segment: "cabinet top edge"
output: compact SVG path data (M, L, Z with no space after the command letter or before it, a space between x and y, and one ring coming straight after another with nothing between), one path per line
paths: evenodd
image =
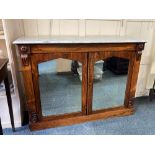
M84 37L74 36L36 36L38 37L30 36L24 36L26 37L21 37L12 42L14 43L12 44L81 44L98 43L146 43L146 40L145 40L138 38L131 37L127 36L88 36Z

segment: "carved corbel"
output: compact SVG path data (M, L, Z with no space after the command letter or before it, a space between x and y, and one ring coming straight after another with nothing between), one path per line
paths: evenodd
M128 108L132 108L134 104L134 98L133 98L129 100L128 104Z
M144 43L139 43L138 45L137 43L136 50L136 59L139 60L140 60L142 53L143 48L144 50Z
M30 53L30 47L27 45L19 45L20 57L21 57L22 65L24 66L28 66L30 62L30 55L29 57Z
M38 116L36 112L31 112L30 115L30 121L31 123L35 123L38 122Z

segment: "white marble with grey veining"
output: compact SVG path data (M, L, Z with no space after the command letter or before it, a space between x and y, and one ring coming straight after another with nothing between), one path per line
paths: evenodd
M146 42L146 41L139 38L128 37L120 36L89 36L85 37L67 36L40 36L36 37L21 37L17 39L12 43L15 44L68 44L73 43L77 44L82 43L139 43Z

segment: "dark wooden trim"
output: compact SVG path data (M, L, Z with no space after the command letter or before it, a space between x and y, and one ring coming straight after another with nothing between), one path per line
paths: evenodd
M88 107L87 105L88 109L87 107L87 113L88 115L92 113L92 107L93 93L93 87L94 73L94 62L95 64L94 58L94 54L92 53L90 53L88 59L88 78L89 76L88 81L88 88L87 97L87 101Z
M1 121L1 117L0 119L0 135L3 135L3 131Z
M103 113L105 112L119 110L124 109L124 108L123 104L122 106L114 107L104 109L94 110L93 109L92 114Z
M6 91L6 95L7 99L9 112L10 116L11 124L13 132L15 132L14 118L13 112L12 101L11 97L10 86L8 78L8 74L7 74L5 79L4 80L5 87Z
M31 123L29 126L32 131L36 130L45 129L53 127L64 126L76 124L85 122L103 119L111 118L121 116L126 116L130 115L134 113L134 109L132 108L123 108L125 107L118 109L117 108L112 110L113 111L109 110L104 112L98 113L94 114L96 113L90 114L92 115L87 115L77 116L69 118L65 118L49 121L43 120L39 122L35 123Z
M0 78L0 83L4 80L7 75L7 64L6 64L0 69L1 73Z
M32 54L31 59L32 60L31 62L33 78L34 93L36 101L34 102L36 102L35 107L36 105L36 112L39 119L40 120L42 120L43 116L42 115L42 111L40 97L39 80L38 65L39 63L55 59L60 58L65 58L67 59L80 61L82 64L82 84L81 97L82 95L81 102L81 112L83 115L86 114L87 104L86 105L87 91L87 53L53 53L49 54ZM53 116L49 116L50 119ZM55 117L54 115L53 117ZM65 114L64 115L65 117Z
M128 106L131 105L131 102L129 102L130 100L130 94L131 84L131 80L134 64L134 59L135 53L133 52L130 56L128 70L128 74L126 87L125 94L124 104L126 107L130 107Z
M8 59L2 59L0 62L0 69L1 71L3 67L4 69L6 65L7 65L8 61Z
M31 47L31 53L49 53L55 53L76 52L90 52L111 51L115 52L126 51L131 51L131 52L137 48L135 47L137 47L135 43L115 43L111 44L111 43L102 44L102 43L91 44L87 43L89 44L56 44L48 45L50 44L44 45L46 44L42 45L43 44L38 45L34 44L35 45L30 45Z
M14 118L13 112L12 101L11 97L10 86L8 78L8 71L7 69L8 59L0 59L0 84L3 80L4 82L5 88L7 100L9 112L11 123L12 128L13 132L15 131ZM2 130L1 121L0 124L0 134L3 134Z
M83 55L82 61L83 59L82 64L82 89L81 93L82 99L82 108L81 111L82 109L82 114L85 115L86 115L87 111L87 81L88 77L87 70L88 67L87 64L88 66L87 53L83 54L80 55Z
M133 106L134 102L135 95L137 83L139 70L140 64L141 56L140 54L137 60L136 54L137 56L137 52L136 50L133 54L132 59L133 63L130 73L131 71L131 76L129 80L130 84L130 88L128 94L128 105L129 107ZM143 49L142 46L141 47L143 50L144 46L143 47Z
M25 66L29 66L30 60L30 46L28 45L19 45L18 48L20 52L21 61L24 67Z
M155 96L155 78L153 84L153 85L151 89L149 91L149 100L152 101Z
M69 118L77 116L82 116L83 115L81 111L77 112L75 112L63 114L53 115L47 116L43 116L41 120L51 121L54 120L66 118Z

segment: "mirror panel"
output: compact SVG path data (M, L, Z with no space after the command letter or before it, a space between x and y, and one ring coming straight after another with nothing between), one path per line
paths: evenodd
M127 78L129 61L128 59L113 57L103 60L97 61L94 66L94 76L93 89L93 93L92 110L97 110L110 108L114 107L123 106L124 104L125 95Z
M77 73L77 68L73 63L73 61L66 59L59 58L61 59L56 59L38 64L39 81L41 106L42 110L42 114L43 116L56 115L69 113L76 112L80 112L81 110L82 105L81 101L82 81L81 83L82 78L81 74L81 81Z

